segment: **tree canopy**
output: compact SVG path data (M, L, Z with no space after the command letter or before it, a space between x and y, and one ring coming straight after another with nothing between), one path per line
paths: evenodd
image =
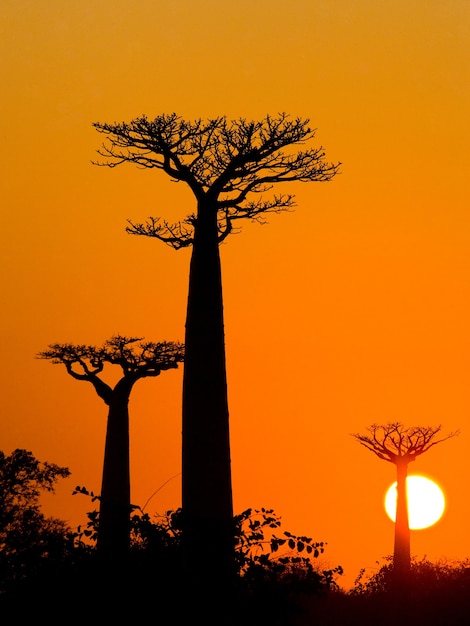
M49 562L62 558L70 546L69 535L70 531L65 523L55 518L45 517L41 510L39 499L42 492L54 492L57 481L70 475L68 468L37 460L31 452L23 449L15 449L9 456L0 450L0 597L6 586L19 582L42 567L45 559Z
M50 345L48 350L43 351L38 354L39 358L50 360L54 364L64 364L69 374L79 380L86 380L102 372L106 363L120 366L124 375L132 376L136 378L158 376L162 370L177 368L179 363L183 361L184 355L184 349L183 344L176 342L153 342L145 341L139 337L130 337L115 335L104 342L103 346L83 345L85 344L55 343Z
M454 431L444 436L436 438L442 430L442 426L415 426L406 428L401 422L393 422L382 425L373 424L367 428L369 435L357 434L352 435L359 443L374 453L381 459L396 464L402 459L411 462L437 444L457 435L459 431Z
M217 204L219 241L225 239L232 230L234 221L246 218L263 222L264 214L286 210L295 206L293 194L265 196L277 182L323 182L331 180L338 172L340 163L327 163L322 146L293 151L291 146L302 145L315 137L315 129L309 127L309 119L292 118L284 112L275 116L268 115L259 121L249 121L243 118L229 120L224 116L203 120L188 121L173 113L160 115L153 119L142 116L127 123L94 123L94 127L107 138L98 152L104 159L96 164L111 167L130 162L142 168L156 168L162 170L176 182L186 182L199 202L203 200ZM192 245L196 214L190 213L184 221L177 223L150 217L146 224L129 222L128 232L132 234L153 236L176 248Z

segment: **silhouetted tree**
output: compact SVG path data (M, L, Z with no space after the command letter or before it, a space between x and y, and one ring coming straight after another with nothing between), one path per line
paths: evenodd
M48 350L39 353L38 358L50 359L52 363L65 365L67 371L73 378L91 383L99 396L108 407L108 414L100 502L97 548L100 554L117 559L128 553L130 538L130 515L131 511L129 455L129 412L128 407L130 394L134 385L139 379L158 376L162 371L178 367L179 363L183 361L184 349L182 344L171 342L144 342L141 338L125 337L117 335L106 341L102 347L67 344L51 344ZM113 387L102 380L99 375L107 363L120 366L123 375Z
M45 517L41 510L39 499L43 491L54 492L57 480L70 476L68 468L37 460L30 451L16 448L9 456L0 450L0 596L11 587L42 573L47 563L60 562L74 542L68 538L70 530L64 521L51 517Z
M129 223L128 233L156 238L176 249L192 245L186 323L183 392L182 506L186 523L184 539L190 565L199 577L202 563L218 572L217 577L231 576L234 569L233 515L226 371L221 270L219 245L232 231L235 223L246 218L263 223L266 214L284 211L294 206L293 194L264 197L276 183L293 182L330 181L338 171L338 165L325 162L323 148L293 150L291 146L300 145L314 138L316 132L308 126L309 121L282 114L257 121L241 119L229 121L224 116L206 120L186 121L175 114L163 115L151 120L144 116L127 123L95 123L94 127L108 138L99 153L105 160L99 164L112 167L129 162L141 167L161 170L173 180L187 184L195 197L196 209L184 221L174 224L151 217L145 224ZM212 539L202 545L199 538L203 532Z
M416 426L407 428L398 422L381 425L374 424L367 428L369 435L356 434L352 435L359 443L374 453L381 459L392 463L396 466L397 476L397 496L394 547L393 564L393 571L395 580L402 580L407 578L410 571L410 535L406 481L409 463L414 461L432 447L458 434L457 430L441 438L436 438L443 428L441 426L433 427Z

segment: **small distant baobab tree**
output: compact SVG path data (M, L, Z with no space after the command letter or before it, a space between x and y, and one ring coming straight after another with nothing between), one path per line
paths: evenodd
M457 430L439 438L442 427L416 426L407 428L398 422L381 425L374 424L367 428L368 434L356 434L352 435L359 443L374 453L381 459L392 463L396 466L397 478L397 498L395 528L393 565L394 580L406 580L410 570L411 557L410 548L410 535L406 481L408 473L408 465L437 444L457 435Z
M48 359L54 364L64 364L69 375L78 380L90 382L98 395L108 407L108 414L99 513L97 551L106 558L119 558L125 556L129 550L130 536L130 515L131 511L129 453L129 413L128 406L131 392L134 385L139 379L158 376L162 371L178 367L184 356L184 347L181 343L167 342L155 343L132 337L124 337L117 335L108 340L100 347L85 345L61 344L51 344L48 350L39 353L37 358ZM106 364L118 365L122 371L122 376L114 386L109 385L100 376Z
M93 127L107 139L98 152L103 159L98 165L113 167L125 163L131 163L143 168L160 170L174 181L186 184L194 196L196 208L183 222L173 223L152 216L146 223L131 223L127 230L131 234L153 237L177 249L192 246L186 320L184 372L183 376L182 477L183 542L189 568L199 579L202 565L216 573L219 581L231 576L235 569L234 534L225 348L221 268L219 246L243 218L264 223L267 214L285 211L294 206L294 195L268 195L276 183L331 181L340 165L326 162L323 148L292 149L314 139L315 133L306 120L285 115L267 116L259 121L229 120L224 116L206 120L186 121L174 113L160 115L153 120L143 116L126 123L95 123ZM203 535L210 539L203 544L199 539Z

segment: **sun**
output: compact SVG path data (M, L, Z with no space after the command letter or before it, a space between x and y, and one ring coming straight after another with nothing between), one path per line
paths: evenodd
M445 498L443 492L437 483L430 479L419 475L411 475L407 477L409 524L410 529L421 529L429 527L436 523L443 515L445 508ZM388 490L385 496L385 509L390 519L395 522L396 512L396 502L397 494L396 489L397 483L395 482Z

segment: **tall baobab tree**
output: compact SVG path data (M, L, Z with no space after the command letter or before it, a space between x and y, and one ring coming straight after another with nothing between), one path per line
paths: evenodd
M128 553L130 538L130 515L131 511L129 453L129 400L133 386L139 379L158 376L162 371L177 368L184 357L184 347L181 343L167 342L155 343L132 337L124 337L117 335L108 340L100 347L85 345L61 344L51 344L48 350L39 353L37 358L48 359L54 364L64 364L69 375L78 380L90 382L98 395L108 407L108 414L101 489L97 546L98 552L108 558L119 559ZM122 376L114 386L109 385L100 376L106 364L118 365L122 371Z
M443 426L430 427L416 426L407 428L399 422L382 425L374 424L367 428L368 435L356 434L351 435L360 443L375 454L381 459L392 463L396 466L397 478L397 496L394 547L393 566L394 578L398 580L405 580L410 570L410 535L406 481L408 470L408 465L434 446L458 434L458 430L438 438Z
M181 222L173 223L152 216L144 224L130 222L127 231L131 234L153 237L177 249L192 246L186 319L182 422L182 506L185 523L183 538L189 568L199 577L202 564L217 572L217 578L231 577L234 569L233 513L225 348L221 268L219 246L242 218L263 222L267 214L281 212L294 206L293 194L265 196L276 183L330 181L338 171L338 165L326 162L323 148L291 149L314 139L315 133L308 121L282 114L257 121L241 119L229 121L224 116L206 120L186 121L174 113L161 115L152 120L144 116L127 123L94 123L95 129L106 137L99 154L102 158L98 165L113 167L130 162L140 167L160 170L174 181L186 183L194 196L196 209Z

